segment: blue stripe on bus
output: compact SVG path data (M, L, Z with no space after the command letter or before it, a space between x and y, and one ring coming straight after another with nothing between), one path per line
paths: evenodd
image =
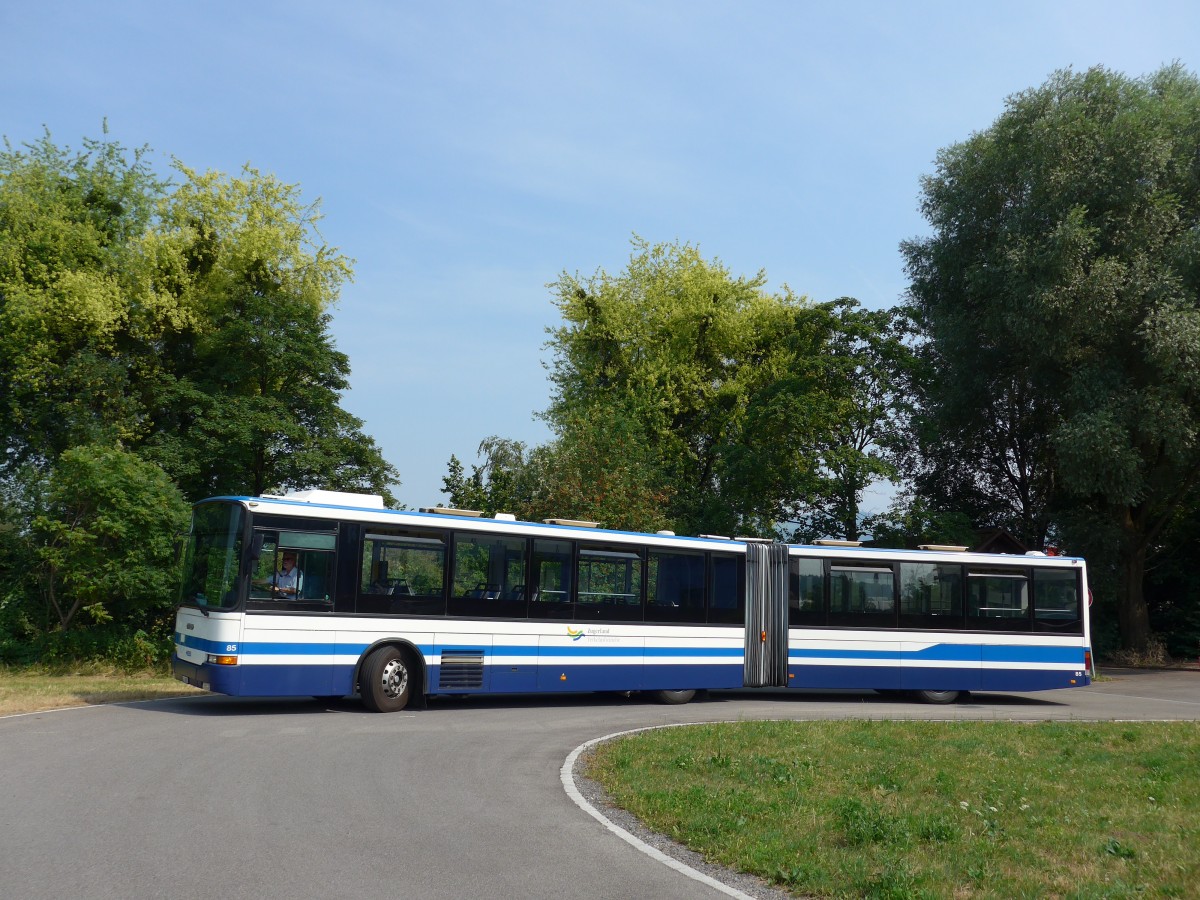
M924 661L997 662L1025 664L1083 663L1083 647L959 644L944 643L912 651L881 649L791 648L788 660L894 660L911 664ZM458 650L479 650L493 655L516 656L545 656L591 658L676 658L680 657L739 658L745 652L739 647L642 647L591 645L486 645L454 642L440 645ZM238 645L186 636L183 645L200 649L208 653L236 653L240 655L289 656L360 655L371 645L366 643L251 642ZM426 657L436 653L433 644L422 644L417 646Z
M1047 647L1010 645L996 646L982 645L982 662L1005 662L1026 663L1035 662L1074 663L1082 666L1085 652L1082 647Z
M966 663L993 662L1032 663L1083 663L1083 648L1078 647L960 644L940 644L917 651L815 648L794 648L789 651L789 660L808 659L848 660L859 659L903 661L907 663L927 661L957 661Z

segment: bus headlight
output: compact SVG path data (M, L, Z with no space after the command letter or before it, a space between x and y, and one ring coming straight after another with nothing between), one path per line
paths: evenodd
M225 655L207 654L207 664L227 666L237 665L238 659L237 655Z

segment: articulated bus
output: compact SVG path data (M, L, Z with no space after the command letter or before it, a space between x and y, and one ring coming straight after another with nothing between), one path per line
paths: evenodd
M387 510L378 496L310 490L285 497L224 497L197 503L185 552L183 594L176 620L173 671L178 679L212 692L254 697L359 695L367 708L384 713L422 704L430 695L593 691L644 692L664 703L685 703L701 690L753 687L850 688L902 693L927 702L949 703L970 691L1031 691L1088 685L1092 674L1085 563L1082 559L971 553L952 547L881 551L843 542L792 545L741 538L619 532L576 521L518 522L515 517L436 508L417 512Z

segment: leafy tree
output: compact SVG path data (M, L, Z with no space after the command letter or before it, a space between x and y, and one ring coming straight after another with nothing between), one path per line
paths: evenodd
M32 535L42 596L61 631L71 628L82 610L95 624L114 620L139 625L150 615L172 609L177 587L173 553L174 537L186 527L190 511L178 489L160 469L128 452L113 448L86 446L64 451L49 480L45 510L32 521Z
M654 458L639 437L631 431L629 422L603 411L604 420L576 419L569 421L558 439L529 451L523 443L491 436L478 447L484 464L473 466L469 476L459 460L452 455L443 484L452 506L479 510L489 515L507 511L526 521L538 521L550 518L566 518L600 522L608 527L630 530L653 531L667 527L666 511L669 495L654 472Z
M175 298L161 299L152 286L140 240L154 218L156 200L164 187L152 174L142 150L130 157L112 142L84 141L85 150L77 155L56 146L48 135L21 151L6 144L0 156L0 425L7 453L0 463L7 469L29 463L45 467L63 450L83 443L137 438L141 430L140 411L131 383L137 367L130 362L129 343L134 334L151 343L161 337L164 307L177 309Z
M960 512L943 512L932 508L923 497L912 494L901 494L894 501L888 510L868 517L862 526L871 533L873 546L914 549L923 544L937 544L970 547L976 543L976 535L967 514Z
M116 443L159 463L194 500L202 495L316 486L386 492L396 475L358 420L339 406L348 383L349 361L333 347L328 314L350 272L350 261L319 239L319 206L302 202L298 189L248 168L237 178L175 165L176 185L154 177L144 149L131 155L112 141L86 141L80 154L57 147L47 135L38 143L0 154L0 423L8 452L0 466L10 471L28 462L47 470L61 453L75 445Z
M816 374L817 391L801 385L798 395L811 404L815 399L825 403L824 430L815 431L818 439L813 449L820 459L819 479L814 495L796 498L791 519L797 523L795 539L804 540L830 536L856 541L861 536L860 506L865 489L881 479L894 480L898 471L891 458L903 447L908 415L903 393L912 380L915 363L904 317L891 310L864 310L854 298L842 298L815 308L826 317L816 319L822 329L816 355L798 354Z
M814 353L811 304L786 290L776 297L764 292L765 275L736 279L718 261L705 261L694 247L684 244L652 245L636 238L628 267L617 277L600 271L586 280L565 273L552 285L564 324L550 332L554 357L550 369L554 392L546 417L564 443L563 451L613 449L625 456L598 458L578 471L597 475L627 460L630 446L648 450L628 484L647 485L654 479L668 498L664 516L677 530L723 532L770 529L816 477L816 462L811 451L824 407L795 394L802 382L791 377L786 391L779 387L802 355ZM613 429L629 441L606 449L600 439Z
M458 457L452 455L448 465L448 474L443 477L444 490L452 507L481 511L488 516L500 512L511 512L523 519L531 518L530 503L532 497L531 464L526 445L522 442L491 435L480 443L477 453L483 460L482 465L473 465L469 476Z
M318 241L319 207L302 203L298 189L247 168L239 179L175 166L185 179L164 202L162 232L155 236L158 256L193 313L165 345L167 364L147 403L154 423L143 452L162 463L191 498L218 493L252 493L317 485L333 489L365 489L386 494L396 475L372 440L361 432L362 422L339 407L340 394L348 387L349 360L335 349L329 331L329 310L350 273L350 260Z
M1151 638L1144 587L1146 564L1200 480L1200 82L1176 64L1135 80L1100 68L1081 73L1059 71L1043 85L1010 98L1005 111L990 128L940 152L936 174L924 179L922 207L934 234L902 246L912 280L911 305L928 338L938 380L926 411L939 435L964 448L1003 447L990 471L974 456L976 482L990 488L1009 478L1014 496L1025 490L1033 530L1055 517L1093 515L1100 530L1113 534L1123 579L1117 606L1123 645L1142 650ZM1027 474L1025 487L1012 473Z
M40 508L46 480L33 466L23 466L0 479L0 662L13 657L12 648L26 645L30 639L54 626L49 610L44 604L39 594L37 548L30 531L32 518Z
M348 383L349 363L329 336L330 311L350 273L350 261L319 238L319 205L304 203L298 189L247 167L238 178L174 165L173 183L154 174L146 148L130 153L112 140L85 140L79 153L57 146L47 134L39 142L0 152L0 427L6 447L0 462L0 646L52 627L74 634L81 622L132 632L150 624L162 604L172 604L161 544L179 499L172 481L189 497L314 486L386 492L397 474L339 400Z
M561 517L595 521L611 528L640 531L653 531L670 528L671 484L662 476L654 444L648 442L638 423L618 408L594 408L577 410L561 423L562 431L556 441L531 453L532 511L534 519Z

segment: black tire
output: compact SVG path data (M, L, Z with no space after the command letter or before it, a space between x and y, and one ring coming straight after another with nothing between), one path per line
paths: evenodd
M696 690L655 690L650 693L652 698L658 703L670 705L679 705L689 703L696 695Z
M967 692L952 690L917 690L913 692L914 698L921 702L931 704L949 704L954 702Z
M411 697L416 670L407 654L392 645L375 650L365 661L360 674L360 693L364 707L375 712L393 712L403 710Z

